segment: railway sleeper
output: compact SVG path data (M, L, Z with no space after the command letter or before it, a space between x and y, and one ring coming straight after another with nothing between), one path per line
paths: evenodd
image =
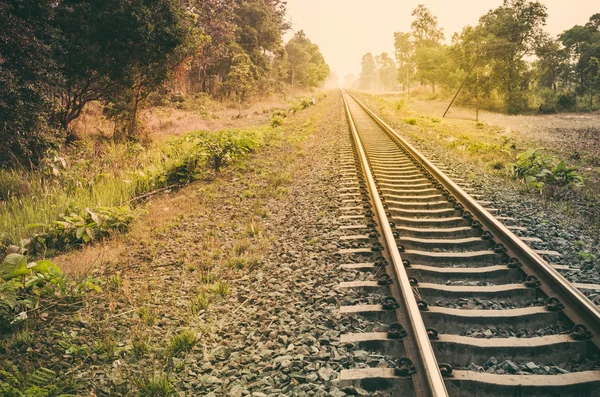
M436 339L431 341L438 362L448 363L455 367L466 367L471 363L480 363L484 364L493 356L499 363L508 360L520 362L534 361L538 363L568 362L570 360L580 361L589 356L589 353L595 351L593 346L590 342L574 340L570 335L551 335L528 338L511 337L507 338L478 338L448 334L439 334ZM394 357L401 357L406 355L402 340L388 338L387 332L369 332L341 334L340 343L357 345L360 349L373 353L390 355Z
M545 375L502 375L476 372L465 370L454 370L451 376L444 378L449 395L456 397L471 397L475 396L496 397L504 397L508 396L523 397L600 397L600 371L588 371L549 376ZM363 368L342 370L337 381L338 387L345 387L349 386L360 387L368 391L384 390L390 394L410 397L416 395L409 377L397 377L392 368Z

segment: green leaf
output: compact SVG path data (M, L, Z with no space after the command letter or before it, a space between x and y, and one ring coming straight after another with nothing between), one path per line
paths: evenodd
M52 262L48 260L40 260L42 261L33 262L29 266L29 268L39 273L46 275L52 271L53 272L58 274L62 274L62 271Z
M6 256L3 262L0 266L0 273L5 274L5 278L8 279L29 274L31 270L27 268L27 258L23 255L14 253Z
M94 240L95 238L95 233L93 228L89 227L86 228L86 233L90 240ZM84 239L85 241L85 238Z
M100 217L94 212L89 208L86 208L86 210L90 215L93 221L99 226L101 225L102 221Z
M81 226L83 227L78 227L76 230L76 238L78 239L82 239L83 236L85 231L85 227Z
M33 229L43 228L47 227L47 225L43 223L36 223L32 224L28 224L26 225L26 229L30 230Z

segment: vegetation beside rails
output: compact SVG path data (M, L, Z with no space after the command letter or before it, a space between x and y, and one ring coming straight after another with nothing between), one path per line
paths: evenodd
M223 167L252 152L270 140L275 128L283 124L283 114L287 115L305 109L314 103L313 98L303 98L286 110L276 109L272 120L281 116L281 122L260 128L228 130L213 132L199 131L190 133L149 148L136 144L99 144L92 142L80 142L66 156L56 155L44 160L44 165L38 172L6 170L0 170L0 253L12 246L29 250L30 254L44 257L108 237L112 234L125 232L139 210L134 208L135 202L155 192L178 187L194 181L209 179L220 172Z
M402 99L383 97L359 92L360 98L386 120L390 120L405 134L414 141L433 142L452 151L458 156L490 173L495 174L513 183L522 191L540 195L547 201L571 203L578 197L578 208L588 214L593 223L600 221L599 207L600 199L600 191L595 182L600 174L600 169L582 172L581 164L569 164L555 148L540 148L536 142L521 136L515 132L479 121L455 119L444 119L416 112Z
M116 395L163 396L177 394L192 362L204 353L207 343L227 321L219 310L235 288L234 279L239 279L240 273L259 267L274 237L269 234L265 222L270 216L271 202L286 197L296 161L304 157L303 144L315 130L315 109L295 117L287 116L285 128L259 127L233 133L236 138L251 139L256 155L248 156L246 151L220 163L221 173L216 173L216 158L204 154L195 169L208 179L170 195L159 195L144 207L148 212L129 224L128 240L112 239L103 244L91 245L54 259L57 263L66 256L71 260L106 246L111 251L126 247L114 261L94 269L93 276L74 281L48 260L32 260L22 248L13 246L2 267L0 290L11 284L16 294L16 305L4 307L4 329L0 330L0 395L50 397L84 395ZM188 145L193 148L205 133L191 133L175 140L177 147ZM181 178L190 174L187 167L178 173ZM179 287L173 291L173 282Z

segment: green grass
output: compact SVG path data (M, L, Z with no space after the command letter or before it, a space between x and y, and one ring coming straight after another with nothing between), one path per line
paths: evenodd
M75 212L81 215L87 208L119 206L142 194L164 187L204 178L212 172L258 148L271 133L267 126L245 130L229 130L212 133L204 132L194 132L145 149L139 145L125 144L102 144L99 148L91 142L81 142L62 157L56 157L45 166L34 172L0 170L0 245L18 244L22 239L31 237L36 231L30 229L27 225L38 224L51 225L62 214Z
M183 352L190 352L198 341L197 337L195 333L189 330L182 330L171 338L167 347L167 349L171 354L176 355Z
M144 375L133 380L138 389L138 395L141 397L164 397L173 395L175 392L167 375L164 374L160 375L156 375L148 376Z

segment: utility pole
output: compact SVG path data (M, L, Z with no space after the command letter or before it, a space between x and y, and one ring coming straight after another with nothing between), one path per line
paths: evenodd
M409 71L408 62L406 65L406 78L407 96L407 104L410 94L410 86Z
M468 78L471 74L479 60L479 55L478 53L476 59L474 62L467 75L461 84L459 88L451 101L443 115L443 119L444 118L455 100L463 87Z
M479 121L479 71L477 68L476 75L476 89L475 87L476 93L476 121ZM479 50L479 43L477 46L477 56L478 58L480 53Z

